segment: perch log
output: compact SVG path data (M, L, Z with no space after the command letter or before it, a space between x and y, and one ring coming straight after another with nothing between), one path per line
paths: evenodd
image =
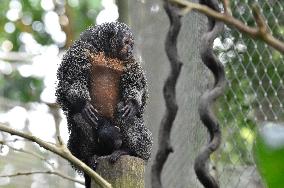
M145 162L141 159L136 157L125 155L126 156L121 156L119 160L114 164L110 164L108 157L102 157L98 159L98 164L96 172L99 174L110 183L111 183L113 188L144 188L144 180L145 166ZM100 186L93 181L92 180L91 188L100 188Z

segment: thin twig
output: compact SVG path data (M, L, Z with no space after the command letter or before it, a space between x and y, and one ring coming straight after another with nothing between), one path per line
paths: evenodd
M231 17L232 13L230 6L230 0L222 0L223 2L224 9L224 13L227 15L230 15Z
M14 174L8 175L0 175L0 177L11 177L25 175L42 174L50 174L57 175L63 178L67 179L76 183L78 183L84 185L84 182L65 175L61 172L57 170L52 171L48 170L50 171L45 171L27 172L18 172ZM52 163L47 159L43 156L35 152L29 151L26 150L22 148L18 149L6 143L8 142L5 141L0 141L0 144L5 145L11 149L15 151L25 153L32 156L37 158L43 161L49 165L54 169L54 163Z
M20 106L26 109L30 109L30 103L24 103L17 101L12 100L2 96L0 96L0 103L1 107L4 111L7 110L7 111L16 106Z
M169 0L173 3L175 3L180 6L184 7L187 11L183 11L184 14L188 13L188 11L193 10L199 11L200 12L219 21L221 21L228 25L232 27L234 27L241 32L246 34L253 38L262 40L263 41L270 46L277 50L283 54L284 54L284 42L277 39L273 36L271 34L268 29L263 32L259 27L259 23L265 23L265 21L262 21L256 24L258 25L258 27L251 27L244 24L244 23L230 15L221 13L216 11L205 5L203 5L196 3L189 2L185 0ZM256 16L260 16L260 18L264 20L264 18L261 14L257 9L253 8L254 15ZM256 20L256 22L260 21Z
M12 62L25 62L30 63L32 62L32 58L38 55L41 55L39 54L32 54L20 52L0 52L0 60L2 60Z
M5 145L11 149L15 151L25 153L32 156L37 158L43 161L49 165L53 168L54 168L54 163L49 162L48 159L47 159L43 156L35 152L24 150L26 149L20 148L19 149L12 146L8 144L7 145L7 141L0 141L1 146L2 145Z
M252 10L254 18L257 24L259 31L260 34L264 36L269 32L267 24L266 25L265 20L260 11L260 8L258 4L256 3L255 2L252 6Z
M79 168L80 169L85 172L91 177L95 180L94 181L104 188L111 188L112 186L105 180L89 167L84 163L80 160L73 156L66 146L67 145L54 145L47 142L41 139L30 134L21 132L11 128L5 125L0 123L0 131L6 132L11 134L12 135L16 135L21 137L32 141L36 143L40 146L56 154L69 161Z
M164 165L170 153L174 151L170 143L170 134L172 126L177 114L178 108L176 97L176 86L177 80L180 74L182 63L178 55L177 46L177 39L181 25L181 18L180 14L179 9L171 4L167 1L164 1L164 7L169 18L170 22L170 26L165 42L165 48L171 67L170 73L167 78L164 85L163 91L164 97L166 104L166 110L164 115L162 119L159 131L158 144L158 150L153 163L151 171L151 182L153 188L162 188L161 179L161 173Z
M63 178L73 182L78 183L82 185L84 185L84 182L73 178L69 176L67 176L57 171L35 171L31 172L18 172L13 174L1 175L0 176L1 178L5 178L10 177L8 178L20 176L25 176L37 174L43 174L56 175Z
M59 145L63 145L64 143L60 133L60 125L61 117L59 111L59 106L55 103L46 103L49 107L50 112L53 116L55 121L55 131L56 129L55 133L57 142Z
M19 141L23 142L26 140L22 139L15 138L15 139L8 140L2 141L0 141L0 144L5 143L5 144L8 143L14 143Z

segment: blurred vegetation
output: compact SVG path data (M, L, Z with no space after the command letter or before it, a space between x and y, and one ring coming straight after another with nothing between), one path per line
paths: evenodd
M29 53L33 55L39 55L41 50L40 47L51 45L56 45L59 49L69 47L73 40L77 38L82 30L95 23L95 19L102 7L101 6L100 0L94 0L90 1L84 0L67 0L69 1L59 0L56 1L48 0L43 1L39 0L2 0L0 4L0 32L0 40L1 48L0 52L7 52L12 51L24 53ZM1 66L10 66L4 64L11 64L12 70L7 72L0 70L0 95L9 99L24 102L39 101L39 97L43 89L43 83L42 78L33 75L26 77L20 74L17 67L24 62L15 62L1 61ZM62 30L65 34L66 39L61 41L57 41L55 34L47 30L47 24L51 24L44 19L48 14L53 16L54 20L53 25L59 24ZM32 36L32 39L39 49L27 49L23 36Z
M68 42L73 40L78 37L78 36L82 30L95 23L95 19L101 8L100 0L94 0L90 1L86 0L70 0L66 1L62 0L52 1L54 2L53 6L43 7L42 5L44 1L38 0L2 0L0 6L0 24L5 27L0 27L0 43L8 39L13 43L12 51L18 51L22 44L19 37L22 32L26 32L31 34L39 44L46 45L56 43L45 29L44 17L46 13L50 11L54 11L58 16L60 24L67 36L67 41L64 45L59 47L63 47L69 44ZM16 10L10 14L20 14L17 16L11 20L7 17L8 12L12 10ZM15 28L7 32L7 29L5 30L6 25L13 25ZM50 0L45 1L49 2Z
M221 149L220 156L221 161L230 164L254 164L252 153L252 147L255 141L256 133L260 123L264 121L284 121L284 116L283 105L284 89L283 82L284 68L283 64L284 60L282 55L262 42L254 40L234 30L227 29L221 40L225 47L219 57L224 64L226 69L226 73L228 81L228 85L225 96L221 100L216 108L221 121L224 145ZM284 1L276 1L268 0L266 1L258 1L263 13L266 18L274 36L284 41L284 14L283 10L284 6ZM240 1L231 1L234 18L235 17L239 19L251 26L256 25L249 6L255 1L238 0Z
M36 125L40 128L34 128L40 130L46 130L46 123L54 126L55 123L59 128L60 117L43 115L49 112L47 105L39 104L42 100L41 95L50 80L47 76L47 73L55 75L54 68L58 62L63 51L70 46L83 30L96 23L96 18L102 7L101 0L94 0L90 1L86 0L1 0L0 5L0 97L0 122L8 121L3 116L13 118L9 113L14 110L23 114L15 114L12 116L19 116L21 122L19 127L24 128L25 133L32 131L30 121L35 121L31 118L46 118L51 121ZM0 145L0 175L37 170L45 171L52 168L43 161L31 155L22 152L18 152ZM0 187L6 188L19 187L75 187L74 183L56 176L44 175L35 175L33 176L23 176L12 178L0 178ZM53 162L56 169L65 173L64 175L75 176L74 172L66 161L51 153L41 149L36 145L29 142L15 141L8 143L15 148L21 148L38 154ZM0 140L13 140L8 134L0 133ZM50 131L55 130L55 127L49 127ZM48 84L54 87L55 83L53 82ZM45 133L52 136L53 133ZM10 126L18 126L16 124ZM55 122L50 122L54 119Z
M256 142L254 149L255 156L256 162L258 169L266 184L270 188L278 188L283 187L284 183L283 174L284 176L284 164L283 160L284 152L284 125L270 124L264 126L262 130L258 132Z

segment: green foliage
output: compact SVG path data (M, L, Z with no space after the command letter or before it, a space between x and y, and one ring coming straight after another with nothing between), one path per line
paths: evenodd
M284 162L283 158L284 154L284 142L283 144L284 136L284 128L282 127L267 127L266 133L262 132L263 133L258 134L255 145L254 150L256 162L259 171L268 188L278 188L283 187L284 183L284 178L283 180L284 172ZM269 136L273 136L274 138L270 138ZM266 139L270 139L269 143ZM274 140L275 138L278 139L279 140ZM267 134L271 134L272 135L267 135ZM276 144L277 146L274 145Z
M41 92L43 88L43 81L40 79L33 77L27 77L25 78L20 75L18 71L15 71L8 75L4 75L0 77L0 89L3 93L3 97L5 97L12 100L24 102L35 101L39 101ZM5 81L3 80L8 80L10 81Z
M0 7L0 26L0 47L4 41L9 42L13 47L7 51L25 51L23 47L25 46L21 38L22 34L26 33L30 34L39 46L45 46L55 44L60 48L68 47L79 35L86 28L95 23L95 19L101 7L101 1L99 0L90 1L86 0L79 0L53 1L54 5L54 8L48 9L44 9L43 2L45 1L37 0L1 0ZM1 69L0 70L0 95L7 98L24 102L39 101L41 92L44 88L42 78L32 77L22 77L16 69L10 74L2 74ZM45 15L52 11L57 14L59 19L59 23L62 30L66 35L66 40L65 44L57 44L50 33L46 29L44 19ZM12 19L8 16L13 7L20 13L17 19ZM13 15L18 15L14 11ZM15 62L21 64L25 62ZM11 27L7 27L8 24Z
M69 10L69 17L74 27L73 27L75 35L75 38L77 38L81 32L91 25L95 23L94 21L98 13L101 8L100 4L100 0L95 0L91 1L83 0L84 1L79 1L79 6L73 10Z
M0 23L3 27L6 23L11 22L15 27L15 31L11 33L5 32L4 27L0 28L0 43L8 39L13 43L13 50L15 51L19 50L21 43L19 36L21 32L26 32L31 34L35 38L37 42L43 45L53 44L54 42L47 31L43 28L44 26L43 18L47 11L43 10L40 0L19 0L22 7L20 13L21 17L15 21L12 21L7 18L7 14L10 9L11 1L9 0L1 0L0 7ZM100 0L89 1L85 0L79 1L70 0L61 4L59 3L55 5L54 11L59 15L59 19L63 19L66 15L68 19L68 25L62 23L61 26L69 38L67 40L74 40L84 29L93 24L95 24L95 20L96 16L101 8ZM24 22L25 18L31 19L30 23L28 22ZM36 29L35 24L39 24L41 28Z

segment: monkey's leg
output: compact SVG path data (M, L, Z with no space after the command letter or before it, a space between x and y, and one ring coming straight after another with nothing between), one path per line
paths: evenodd
M93 169L95 172L97 165L97 160L98 156L96 155L94 155L88 159L88 161L87 165ZM85 183L85 187L87 188L91 188L91 180L90 176L85 173L84 172Z
M85 173L84 172L85 183L85 187L87 188L91 188L91 180L90 176Z
M82 114L83 113L78 113L73 115L73 120L72 124L74 130L71 131L71 134L77 135L80 134L80 138L82 138L81 140L90 145L95 142L94 138L94 134L95 126L94 126L88 122Z
M149 129L145 126L142 118L133 118L129 121L124 122L126 123L126 124L122 126L122 134L127 137L126 138L126 144L127 146L134 155L139 157L145 160L147 160L150 158L151 154L152 144L153 146L152 134Z

